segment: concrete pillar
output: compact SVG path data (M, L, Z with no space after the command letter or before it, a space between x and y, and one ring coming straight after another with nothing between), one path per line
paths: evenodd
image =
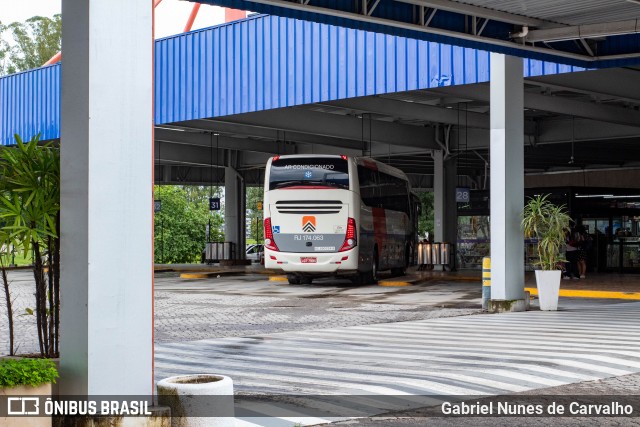
M164 183L168 183L171 182L171 171L172 173L171 167L172 169L171 165L163 165L162 167L162 171L163 175L162 180Z
M236 259L244 259L245 255L244 251L246 244L245 226L246 202L244 181L234 168L227 166L225 170L225 241L235 242L236 246Z
M153 222L152 53L152 2L145 0L62 0L62 12L65 23L62 34L64 50L61 102L61 322L60 330L61 376L59 383L61 393L77 395L150 395L153 390L153 253L152 236Z
M444 225L445 221L444 214L445 198L444 155L443 150L435 150L431 153L434 160L434 232L433 241L440 242L444 240Z
M523 68L522 59L491 52L490 99L490 160L491 164L490 181L491 268L492 283L491 288L492 307L496 310L519 311L524 310L524 236L520 225L524 199L524 143Z
M433 241L438 242L456 243L457 239L457 206L455 198L455 191L457 184L457 161L453 158L444 159L444 152L441 150L434 150L432 156L434 160L434 232ZM442 269L442 266L436 266L436 269Z

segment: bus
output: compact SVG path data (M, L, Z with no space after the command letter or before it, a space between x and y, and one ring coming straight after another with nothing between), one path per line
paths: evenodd
M316 276L346 276L357 284L376 283L379 271L390 270L393 275L403 275L415 258L417 242L417 217L419 210L416 196L412 194L408 179L402 171L369 158L349 157L342 155L283 155L270 158L266 164L264 194L264 248L265 268L286 272L289 284L310 284Z

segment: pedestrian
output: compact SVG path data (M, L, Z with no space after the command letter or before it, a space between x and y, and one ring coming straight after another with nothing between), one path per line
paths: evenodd
M576 237L577 245L578 249L577 260L578 271L580 279L586 279L587 264L587 260L589 255L589 251L591 250L593 241L590 235L586 231L585 227L581 225L576 227Z
M566 252L565 252L567 261L566 265L566 269L563 279L579 279L578 262L578 248L577 244L573 238L575 234L568 230L567 230L565 239L566 247Z

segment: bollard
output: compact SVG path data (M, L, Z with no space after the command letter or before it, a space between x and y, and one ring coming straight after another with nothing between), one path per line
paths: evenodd
M491 261L490 257L484 257L482 263L482 310L487 311L489 306L489 302L491 298Z

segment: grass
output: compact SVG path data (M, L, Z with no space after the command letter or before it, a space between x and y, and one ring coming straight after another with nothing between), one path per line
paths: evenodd
M30 253L25 257L23 252L21 251L16 251L15 256L15 265L20 266L27 266L32 265L32 257Z

